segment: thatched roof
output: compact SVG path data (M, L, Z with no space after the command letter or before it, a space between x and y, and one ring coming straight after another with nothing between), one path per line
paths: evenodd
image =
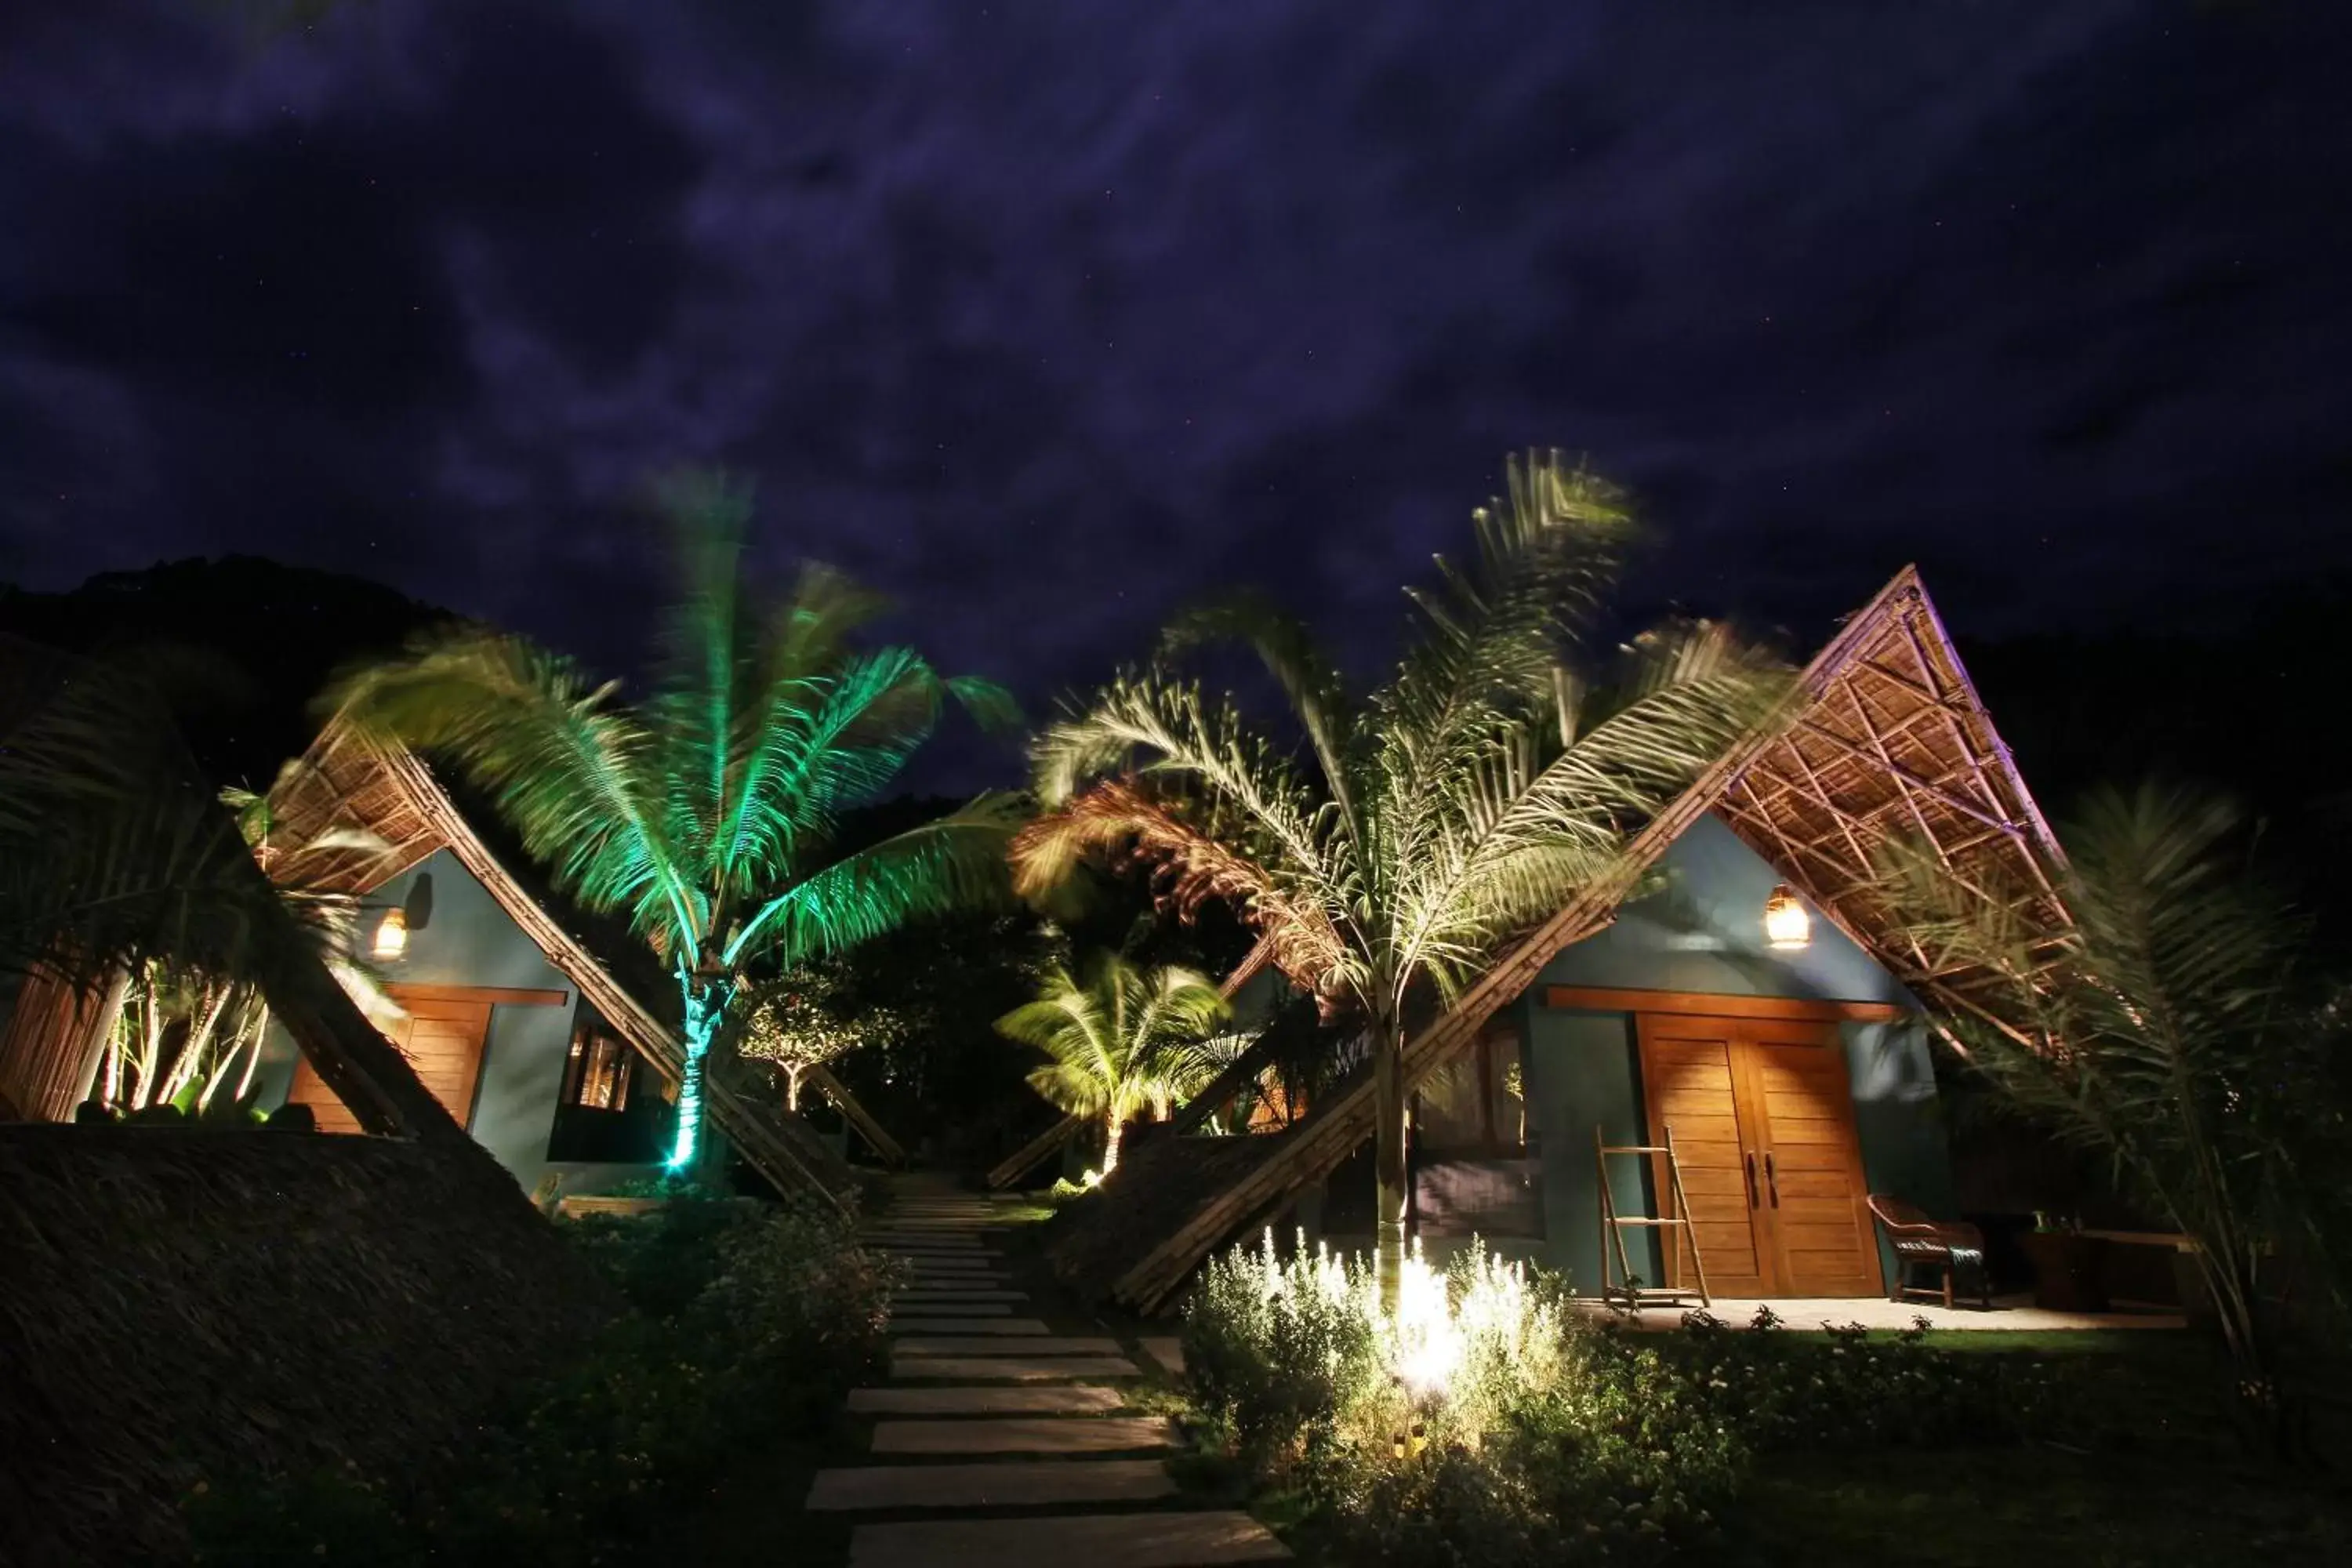
M497 1393L573 1344L609 1311L605 1293L501 1171L460 1148L278 1131L28 1125L0 1128L0 1561L26 1565L130 1562L177 1556L180 1501L197 1480L256 1469L297 1472L352 1461L381 1470L467 1444L469 1426Z
M2031 889L2030 923L2058 942L2070 921L2053 888L2059 847L1978 695L1914 569L1906 567L1848 627L1834 660L1817 660L1805 680L1805 700L1787 724L1715 795L1712 807L1741 838L1920 999L2001 1023L2000 988L1967 968L1938 969L1906 933L1909 923L1888 903L1875 859L1890 839L1930 846L1955 875L1979 890Z
M1870 857L1889 836L1925 839L1962 876L1980 886L2036 888L2031 916L2056 940L2068 919L2048 887L2061 853L1964 669L1915 569L1906 567L1851 619L1805 669L1788 710L1734 746L1637 836L1619 874L1593 887L1503 956L1454 1009L1408 1040L1404 1073L1410 1086L1469 1046L1493 1013L1520 994L1559 951L1604 927L1641 874L1698 818L1715 812L1873 957L1924 999L1999 1020L1999 997L1973 973L1937 971L1899 933L1903 923L1882 902ZM1373 1131L1373 1092L1368 1078L1330 1097L1299 1127L1249 1155L1234 1154L1228 1183L1198 1201L1108 1288L1115 1298L1146 1311L1166 1300L1210 1250L1338 1167Z
M1184 1136L1156 1126L1132 1134L1117 1172L1093 1192L1064 1205L1043 1229L1045 1253L1057 1278L1082 1296L1097 1298L1149 1255L1154 1247L1205 1202L1253 1170L1285 1144L1287 1133L1250 1136Z
M379 741L340 719L332 721L272 793L273 827L264 850L273 874L357 896L371 892L446 847L596 1009L656 1068L675 1082L683 1071L684 1053L671 1022L677 1013L674 984L620 921L589 914L561 895L501 829L495 816L443 780L424 759L394 742ZM840 1199L856 1188L855 1177L822 1141L800 1135L788 1113L750 1075L710 1074L705 1092L711 1118L741 1154L782 1192L808 1187ZM361 827L383 841L383 848L335 847L331 829Z

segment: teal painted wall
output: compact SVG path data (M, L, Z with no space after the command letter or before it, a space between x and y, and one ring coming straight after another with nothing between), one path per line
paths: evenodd
M1598 1182L1591 1145L1596 1121L1612 1143L1643 1142L1647 1124L1639 1089L1638 1050L1631 1015L1554 1010L1539 1004L1542 986L1575 985L1886 1003L1915 1008L1916 1003L1876 962L1817 915L1809 948L1784 955L1762 946L1760 910L1780 876L1711 815L1689 829L1663 857L1664 887L1622 909L1612 928L1557 955L1520 1003L1531 1131L1541 1142L1547 1235L1542 1256L1580 1291L1597 1290L1601 1278ZM1924 1026L1908 1023L1843 1026L1862 1155L1871 1190L1895 1192L1934 1212L1948 1212L1952 1183ZM1635 1194L1647 1213L1658 1213L1639 1163L1627 1158L1612 1169L1621 1208ZM1635 1267L1653 1281L1661 1277L1653 1237L1633 1249Z
M377 966L385 983L560 990L569 998L563 1005L500 1005L494 1008L473 1104L466 1115L468 1131L530 1191L551 1171L562 1173L565 1193L600 1192L652 1171L652 1165L550 1163L546 1152L562 1089L578 997L573 987L452 854L444 849L368 897L361 929L362 942L371 938L383 908L405 902L418 875L432 878L432 909L424 928L412 931L404 958ZM260 1075L266 1107L282 1103L290 1085L295 1058L291 1041L275 1027Z

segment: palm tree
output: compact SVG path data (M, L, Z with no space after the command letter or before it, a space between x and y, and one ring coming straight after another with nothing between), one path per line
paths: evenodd
M2196 1242L2195 1261L2235 1365L2244 1406L2275 1441L2293 1441L2294 1405L2280 1385L2274 1313L2289 1263L2326 1255L2342 1236L2341 1010L2307 991L2311 928L2247 861L2245 820L2226 800L2146 785L2092 796L2059 837L2068 858L2053 880L2072 923L2057 947L2027 912L2039 905L2025 887L1965 886L1932 851L1898 848L1890 856L1891 907L1916 911L1913 930L1935 969L1968 969L1991 977L1986 997L2009 1026L1964 1012L1943 1020L1967 1048L1969 1068L2028 1121L2107 1161L2123 1193Z
M995 1026L1006 1037L1041 1049L1050 1059L1028 1074L1028 1081L1048 1101L1069 1115L1103 1117L1106 1139L1101 1174L1106 1178L1118 1167L1125 1123L1148 1110L1164 1119L1174 1103L1215 1073L1218 1062L1210 1044L1212 1034L1229 1014L1217 986L1198 972L1174 965L1143 971L1118 953L1099 954L1080 980L1058 964L1046 975L1039 998L1001 1016Z
M614 684L593 684L571 661L511 635L468 628L428 637L404 658L347 678L331 697L362 727L451 759L480 787L560 887L590 911L621 911L677 978L686 1053L670 1170L686 1171L698 1154L706 1058L732 1021L743 967L756 958L783 968L847 948L917 915L985 895L1002 881L1004 844L1015 820L1009 801L986 795L953 814L846 855L834 842L842 814L886 788L932 730L948 698L991 724L1011 716L1010 699L983 680L943 677L906 647L859 647L854 639L881 603L824 566L806 565L781 602L759 604L738 572L750 493L717 475L668 480L658 497L677 534L683 590L670 615L667 651L650 694L632 706L615 700Z
M1716 628L1685 627L1648 635L1629 649L1616 681L1586 679L1565 663L1570 641L1591 623L1631 532L1618 492L1589 474L1541 455L1509 466L1508 498L1474 514L1477 557L1466 571L1440 562L1441 584L1414 594L1412 644L1393 679L1364 697L1355 696L1302 626L1258 602L1242 601L1180 621L1160 660L1121 675L1035 743L1036 786L1050 812L1015 847L1024 885L1050 881L1087 851L1129 852L1159 863L1164 891L1181 910L1223 897L1274 942L1276 962L1333 1009L1351 1012L1370 1034L1376 1081L1378 1258L1383 1290L1392 1300L1404 1253L1406 1098L1402 1057L1408 1006L1450 1003L1485 971L1501 942L1619 867L1630 833L1768 710L1781 679ZM1255 651L1283 690L1306 756L1171 670L1169 656L1205 637L1237 639Z

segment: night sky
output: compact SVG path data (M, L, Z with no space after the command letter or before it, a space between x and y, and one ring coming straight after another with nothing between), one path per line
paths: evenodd
M638 501L649 474L681 461L725 462L761 481L763 563L824 558L896 594L906 628L944 666L1006 678L1033 706L1141 649L1166 611L1216 586L1260 582L1318 617L1360 663L1391 648L1399 585L1449 547L1515 446L1560 445L1633 486L1663 541L1632 593L1786 626L1801 647L1913 558L1960 629L1989 637L2066 625L2218 625L2352 562L2352 215L2351 8L2336 0L1629 4L838 4L349 0L285 22L236 0L127 5L0 6L0 580L48 590L164 558L238 551L358 574L625 667L659 558Z

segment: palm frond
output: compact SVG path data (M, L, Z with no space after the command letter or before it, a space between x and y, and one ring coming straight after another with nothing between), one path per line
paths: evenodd
M1251 649L1280 687L1313 752L1345 831L1361 854L1361 832L1353 798L1355 708L1338 668L1300 620L1281 611L1261 595L1242 595L1194 609L1173 621L1163 636L1163 651L1176 654L1206 642L1233 642Z
M1164 908L1189 923L1210 902L1223 903L1247 925L1274 940L1273 962L1295 984L1328 994L1340 981L1349 952L1313 887L1297 895L1248 853L1246 833L1189 822L1175 805L1130 780L1114 780L1097 785L1024 827L1011 847L1018 892L1032 898L1060 883L1088 855L1153 867L1156 893Z
M1397 841L1383 859L1410 859L1433 826L1420 814L1423 804L1441 798L1486 754L1490 742L1549 702L1566 639L1588 619L1620 564L1632 525L1621 492L1586 470L1566 467L1555 451L1507 464L1507 495L1474 512L1476 557L1466 570L1439 559L1440 587L1411 590L1417 632L1396 677L1372 701L1388 809L1383 829Z
M1144 972L1117 953L1105 952L1089 964L1082 978L1058 964L1045 975L1037 998L1001 1016L995 1028L1006 1037L1037 1049L1048 1058L1027 1076L1041 1096L1069 1114L1089 1116L1110 1112L1123 1121L1150 1107L1161 1113L1203 1078L1201 1042L1223 1023L1229 1010L1214 985L1196 972L1173 966Z
M709 900L688 876L666 827L667 789L656 735L613 701L611 686L591 687L569 660L513 637L466 629L423 639L402 660L368 668L342 680L329 700L357 727L448 758L491 795L532 857L550 868L561 887L590 910L625 910L638 931L671 952L697 952L704 938Z
M1172 777L1231 811L1262 844L1275 874L1315 881L1344 881L1350 858L1345 841L1321 830L1324 813L1285 754L1249 729L1229 702L1207 700L1197 683L1175 681L1153 670L1118 675L1086 709L1051 726L1034 743L1035 788L1048 808L1063 805L1087 781L1106 774L1139 771L1147 778Z
M831 863L767 901L726 942L722 961L731 968L762 954L785 966L833 953L893 929L912 918L1010 898L1007 846L1025 817L1025 809L1015 796L983 795L958 811Z

